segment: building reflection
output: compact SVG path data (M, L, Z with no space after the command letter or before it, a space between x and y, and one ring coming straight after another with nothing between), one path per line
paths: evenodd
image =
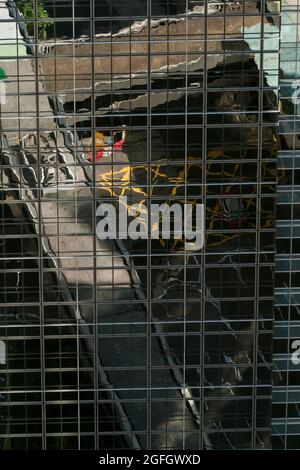
M270 443L272 340L272 301L274 282L276 156L279 150L276 58L278 54L277 2L267 2L263 9L255 2L190 2L186 13L186 1L152 1L152 11L142 9L147 2L138 2L132 14L128 2L92 2L95 11L89 13L84 1L78 8L78 16L88 19L63 26L59 20L63 11L46 1L50 16L57 18L51 39L40 45L31 71L33 84L43 90L39 125L29 123L11 129L9 109L0 108L3 134L1 157L2 191L2 329L8 345L7 372L3 374L2 448L56 448L231 449L268 448ZM201 251L186 250L184 240L99 241L95 236L96 206L105 200L118 204L120 195L127 196L129 203L204 203L206 212L205 246ZM247 33L257 26L273 27L273 46L265 47L258 62ZM18 66L28 65L27 59L17 58ZM272 59L275 65L264 67L260 65ZM287 177L282 169L278 178Z

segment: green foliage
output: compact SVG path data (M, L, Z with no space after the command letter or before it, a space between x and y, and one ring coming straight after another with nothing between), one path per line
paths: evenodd
M7 78L6 77L5 71L0 67L0 80Z
M16 0L16 4L20 11L23 15L26 20L35 18L34 0ZM47 34L52 25L52 21L46 22L42 22L38 21L38 39L44 40L47 38ZM46 10L44 10L43 4L41 0L37 0L37 7L38 19L48 18L48 14ZM30 36L34 36L34 22L26 22L27 31Z

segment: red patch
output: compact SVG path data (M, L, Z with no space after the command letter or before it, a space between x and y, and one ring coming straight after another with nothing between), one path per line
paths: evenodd
M227 222L230 228L235 228L243 226L246 222L246 218L243 217L239 219L233 219Z
M102 151L97 152L95 158L93 158L93 155L91 151L88 160L89 161L96 161L102 158L106 152L111 153L114 151L112 150L119 151L123 150L124 140L119 140L112 146L110 146L104 147Z

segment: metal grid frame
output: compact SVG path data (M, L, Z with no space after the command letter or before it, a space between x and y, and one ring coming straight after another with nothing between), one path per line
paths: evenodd
M99 1L85 1L87 17L76 15L81 2L67 1L53 3L70 6L70 24L54 10L54 37L38 40L43 19L38 17L38 2L34 0L34 19L21 20L33 25L33 38L27 38L29 47L15 58L17 74L9 73L8 96L18 104L11 110L1 107L0 115L3 134L1 156L3 235L2 273L4 278L1 336L7 344L7 367L3 369L3 429L0 439L2 448L200 448L252 448L269 447L271 392L272 298L273 293L275 160L277 153L277 68L258 67L279 51L279 29L265 33L265 24L278 18L279 8L271 12L264 1L258 10L255 2L179 2L179 13L169 10L176 2L145 2L145 16L129 15L118 17L124 29L131 25L129 34L100 37L99 22L112 21L113 14L99 17ZM146 201L206 201L206 244L203 252L187 253L185 246L124 243L100 244L95 236L96 208L101 200L114 200L123 190L132 201L139 200L138 190L144 191ZM88 162L89 151L96 155L95 133L99 129L108 135L124 127L128 133L123 152L112 152L110 161ZM130 106L118 112L99 109L99 97L111 105L126 96ZM76 37L80 19L90 25L88 38ZM145 104L136 109L133 96L142 99L145 94ZM60 22L65 24L67 39L58 34ZM193 59L199 56L203 63L193 70ZM110 2L117 12L126 2ZM80 104L87 105L90 95L90 109L80 111ZM100 70L109 55L110 67ZM16 111L20 114L17 127L13 121ZM32 67L32 71L26 78L22 71ZM125 71L118 68L125 56ZM273 38L273 46L267 45L266 37ZM167 101L155 104L165 93ZM251 50L253 38L260 45ZM236 217L237 200L242 208ZM17 358L24 362L24 371L18 363ZM127 53L119 52L124 43ZM33 89L26 91L28 81Z
M299 367L292 362L292 344L295 339L299 339L299 301L298 297L299 285L299 269L298 265L299 241L298 218L297 212L298 202L299 172L297 158L299 150L298 138L299 128L299 105L293 102L293 93L298 91L296 81L299 75L299 35L298 30L300 22L299 10L300 4L296 1L282 1L282 31L280 61L281 74L280 87L281 113L280 118L280 134L282 145L278 160L278 170L279 182L277 190L277 244L276 267L276 283L274 304L275 308L274 337L274 378L272 419L273 427L272 446L276 449L297 449L299 445L300 424L299 419L299 405L300 399L299 390L300 380Z

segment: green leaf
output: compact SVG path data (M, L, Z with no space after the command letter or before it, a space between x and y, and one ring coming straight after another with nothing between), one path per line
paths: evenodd
M19 9L23 15L25 19L34 19L35 15L34 5L32 0L16 0L16 4ZM47 22L38 22L38 39L45 40L47 37L47 33L53 24L52 20ZM44 10L43 5L41 0L38 0L37 9L37 14L39 19L44 18L48 18L48 14L46 10ZM26 22L27 31L30 36L34 35L34 22Z
M7 78L4 70L0 67L0 80L4 80L3 79Z

